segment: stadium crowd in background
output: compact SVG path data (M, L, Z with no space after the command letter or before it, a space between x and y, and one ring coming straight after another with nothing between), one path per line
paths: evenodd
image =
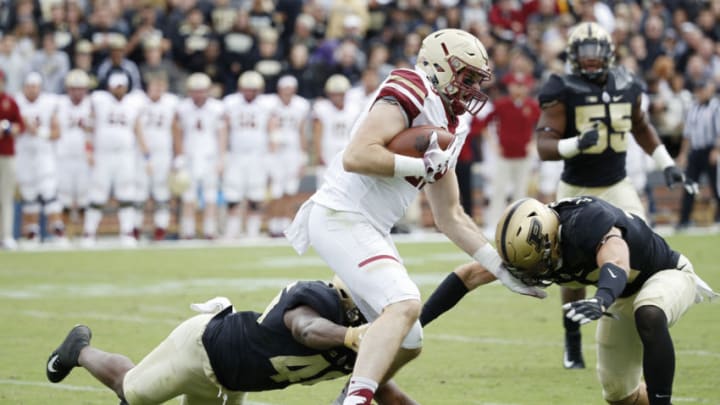
M648 90L648 114L671 154L676 157L685 136L693 143L694 131L684 127L685 118L702 86L720 82L720 31L716 22L720 16L720 1L679 0L619 1L576 0L571 1L541 0L402 0L344 1L300 0L22 0L0 2L0 59L7 95L18 96L30 77L39 78L42 95L69 94L68 73L75 70L85 72L87 91L110 90L110 79L119 71L127 77L127 96L145 105L152 75L163 75L168 92L193 100L191 82L195 91L207 92L207 99L216 100L237 93L239 76L248 71L258 71L263 81L263 92L276 98L281 77L293 77L297 95L313 104L298 130L296 175L301 177L323 163L322 146L311 141L329 138L310 126L339 116L336 111L361 110L373 87L386 78L392 68L413 66L422 39L433 30L458 27L478 37L489 51L494 79L487 90L493 102L508 92L506 86L523 76L532 98L550 74L565 72L565 47L570 28L580 21L596 21L610 33L615 44L616 62L635 73ZM226 208L225 189L232 158L241 154L226 140L217 144L213 173L217 180L203 178L202 190L212 194L199 196L195 189L181 193L186 206L185 227L179 233L192 238L195 234L194 200L207 214L201 235L212 238L229 232L211 208L216 202L222 213ZM161 165L165 177L186 170L194 187L209 168L197 166L199 156L189 156L187 115L175 113L168 131L174 135L170 166ZM553 194L559 173L531 155L531 178L528 194ZM483 143L485 191L491 190L492 177L488 168L502 156L493 145L507 145L493 135L503 131L491 125ZM165 239L167 228L178 228L177 214L167 223L164 210L173 203L151 194L156 217L153 238ZM136 146L134 165L153 177L156 160L135 138L136 127L126 134ZM253 234L257 225L244 212L262 212L270 198L281 198L268 190L261 201L243 199L241 215ZM716 171L718 134L708 133L708 171ZM272 227L266 213L264 228L276 235L289 214L286 208L277 209ZM24 222L21 233L34 239L47 233L36 224ZM276 141L282 131L268 131L262 141L270 151L281 146ZM131 206L144 210L146 203L135 198L119 202L129 219ZM231 131L236 112L220 106L223 125ZM87 196L79 196L64 210L86 211ZM690 225L689 208L693 201L686 196L680 226ZM24 201L31 211L38 211L54 201ZM88 134L97 133L98 124L89 116L82 129ZM346 91L344 102L334 101L329 87ZM280 104L275 103L269 119L283 121ZM243 224L231 221L230 235L243 235ZM7 213L7 187L1 189L0 210ZM336 74L348 80L350 87L328 82ZM65 238L60 222L55 221L50 232ZM133 214L134 239L143 224ZM14 240L5 236L4 248L15 248ZM77 214L64 217L65 223L77 222ZM47 139L53 140L63 138L62 130ZM297 193L297 188L291 185L283 194ZM200 73L209 79L186 80ZM123 237L127 237L129 226L121 224ZM69 176L64 169L55 171L58 177ZM106 213L106 204L99 204L96 211ZM36 134L26 131L14 140ZM21 111L26 123L34 118ZM715 193L705 186L704 195ZM118 186L110 182L114 195ZM196 99L194 109L203 105ZM689 161L682 155L678 163ZM330 100L323 108L322 98Z

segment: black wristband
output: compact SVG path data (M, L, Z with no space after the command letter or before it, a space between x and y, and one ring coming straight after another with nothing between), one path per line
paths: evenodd
M625 288L627 283L627 273L620 267L612 263L603 263L600 269L600 273L595 297L601 298L606 309L612 304Z

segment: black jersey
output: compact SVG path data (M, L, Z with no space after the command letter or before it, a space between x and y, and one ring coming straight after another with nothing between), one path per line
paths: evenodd
M230 390L247 392L280 389L295 383L310 384L351 374L357 354L344 346L322 351L306 347L295 340L290 330L284 325L283 316L287 311L302 305L310 306L323 317L335 323L348 325L337 291L322 281L303 281L287 285L270 304L263 314L248 311L233 313L228 309L215 316L208 324L202 338L211 365L219 383Z
M605 84L601 86L577 75L571 74L562 76L552 75L542 88L538 97L541 105L545 106L560 102L566 106L566 128L562 138L570 138L581 134L596 125L599 133L598 143L577 156L565 160L562 180L568 184L587 187L600 187L612 185L626 177L626 153L628 141L627 137L631 135L633 106L638 100L643 91L641 83L630 73L621 67L613 67L609 71Z
M618 208L599 198L583 196L574 198L564 199L549 206L559 214L560 227L559 234L562 259L561 268L552 273L553 281L562 285L589 285L598 283L599 270L596 260L596 253L602 239L613 227L618 228L628 246L630 254L630 272L627 285L620 297L627 297L637 292L645 281L658 271L675 268L679 258L679 253L671 249L662 237L654 232L641 218Z

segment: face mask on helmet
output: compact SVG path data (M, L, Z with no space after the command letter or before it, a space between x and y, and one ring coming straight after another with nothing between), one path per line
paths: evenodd
M489 81L492 75L488 65L489 59L482 43L474 36L464 31L455 29L445 29L433 33L424 39L420 50L418 54L417 67L423 71L454 114L459 115L467 111L475 115L483 107L488 98L486 94L481 91L480 87L483 82Z
M338 276L334 276L329 285L337 291L347 320L348 320L350 326L356 326L366 322L353 300L345 284Z

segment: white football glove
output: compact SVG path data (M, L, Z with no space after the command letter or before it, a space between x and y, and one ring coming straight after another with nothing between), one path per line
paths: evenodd
M430 141L428 147L425 152L423 157L426 173L423 180L427 183L433 183L441 178L448 171L449 164L454 152L456 142L453 140L452 144L446 150L442 150L439 145L437 137L437 133L433 131L430 137Z
M527 285L510 273L504 265L502 265L494 271L491 271L500 282L511 291L520 294L542 299L546 298L547 292L541 288Z

